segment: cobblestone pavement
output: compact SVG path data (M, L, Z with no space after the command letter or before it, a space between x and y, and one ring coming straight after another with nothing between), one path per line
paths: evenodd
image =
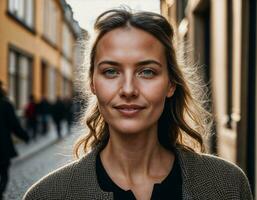
M42 177L48 173L61 166L72 161L72 147L79 134L78 132L76 135L74 134L67 136L63 139L57 142L51 146L21 161L22 162L15 163L11 166L9 174L10 174L10 179L5 196L5 200L21 200L24 194L30 186Z

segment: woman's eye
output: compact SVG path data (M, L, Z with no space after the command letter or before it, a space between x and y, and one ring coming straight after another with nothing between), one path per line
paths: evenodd
M104 71L103 74L109 78L112 78L117 76L118 74L117 70L113 69L108 69Z
M139 73L140 78L141 77L150 78L154 77L156 73L152 70L150 69L145 69L143 70Z

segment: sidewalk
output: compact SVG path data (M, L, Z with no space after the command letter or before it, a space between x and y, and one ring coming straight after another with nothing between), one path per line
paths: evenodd
M50 123L49 126L49 130L47 134L45 135L38 134L36 140L32 140L27 144L23 142L20 142L14 145L18 153L18 155L16 158L12 159L12 163L15 164L35 154L52 145L58 142L59 140L53 123ZM65 122L63 122L62 125L62 138L61 140L66 137L68 135L67 130L67 126Z

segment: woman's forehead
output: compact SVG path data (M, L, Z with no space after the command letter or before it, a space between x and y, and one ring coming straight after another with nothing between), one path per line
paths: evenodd
M152 56L157 58L162 59L164 55L164 48L162 44L159 40L149 33L140 29L132 27L127 28L118 28L111 31L105 34L99 41L96 48L96 60L104 56L113 56L117 57L127 55L131 55L140 57L141 56Z

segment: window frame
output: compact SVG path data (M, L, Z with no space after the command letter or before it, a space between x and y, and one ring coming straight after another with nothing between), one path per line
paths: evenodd
M32 3L33 1L33 5L30 7L33 9L32 14L32 19L33 21L31 27L26 21L26 17L28 12L27 11L27 0L23 0L24 8L24 14L23 18L22 18L18 16L18 12L14 11L11 10L10 4L12 0L7 0L6 14L15 21L19 24L23 26L25 28L30 32L33 34L36 34L35 28L36 18L36 2L35 0L31 0Z
M13 76L14 78L14 83L15 87L13 103L14 103L16 109L20 110L22 108L20 104L20 98L19 83L21 80L19 67L20 58L25 57L28 61L28 75L27 79L29 84L28 85L28 93L27 91L28 96L33 93L33 88L34 82L33 78L34 66L34 59L33 55L11 44L8 44L8 68L7 72L8 82L8 97L10 94L10 77ZM11 52L13 52L15 56L15 63L14 61L15 69L15 73L11 75L10 72L9 67L10 69L10 56Z

